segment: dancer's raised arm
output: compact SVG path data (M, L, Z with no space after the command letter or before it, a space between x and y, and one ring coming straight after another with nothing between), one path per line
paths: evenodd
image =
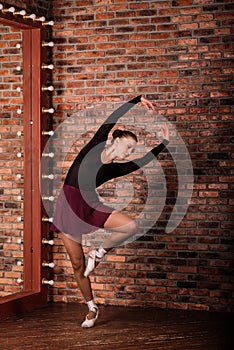
M139 158L134 159L134 160L122 163L118 162L112 162L108 164L104 165L105 171L101 168L97 176L97 187L110 179L115 178L126 175L135 171L143 167L153 160L158 154L162 152L169 142L169 129L167 123L163 123L160 128L161 134L163 139L161 143L153 148L152 150L148 152L143 156ZM102 176L98 175L102 172Z
M141 102L143 106L147 108L148 109L153 109L154 111L154 104L150 101L145 98L141 95L138 96L125 103L113 112L100 127L95 134L94 138L99 140L99 142L104 140L108 138L107 137L110 131L121 117L123 116L132 108L137 104Z

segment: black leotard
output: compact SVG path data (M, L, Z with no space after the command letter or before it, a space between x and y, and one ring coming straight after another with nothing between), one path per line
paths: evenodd
M120 117L121 117L136 104L140 102L141 96L140 95L126 103L112 113L97 131L93 137L84 148L80 151L69 170L65 180L65 184L68 185L85 190L91 191L98 187L109 180L115 178L128 174L142 167L154 159L165 147L169 141L165 140L142 157L134 160L123 163L114 162L105 164L101 161L101 154L104 149L107 138L110 131L114 126Z
M84 148L80 151L69 170L63 187L58 197L54 214L53 223L50 228L52 231L61 232L68 234L70 238L80 243L82 242L82 235L87 233L96 231L99 228L103 228L107 219L114 209L106 205L100 201L95 189L107 181L130 173L142 167L148 163L163 150L169 141L165 140L142 157L134 160L123 163L114 162L105 164L101 161L101 154L104 149L109 132L114 126L120 117L122 116L137 103L140 102L141 96L138 96L120 107L108 117L106 121L98 130L93 137Z

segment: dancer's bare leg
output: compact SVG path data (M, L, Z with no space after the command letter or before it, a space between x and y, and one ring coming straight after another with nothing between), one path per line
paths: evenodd
M109 229L114 231L103 243L102 245L105 250L108 251L120 245L130 237L136 233L137 231L137 225L135 221L127 215L117 211L114 211L109 217L105 223L103 228Z
M88 277L84 277L85 263L85 259L82 246L81 244L73 240L72 240L62 233L61 236L63 242L71 261L74 272L74 275L77 282L79 288L86 302L87 302L93 299L93 295L91 287L90 280ZM95 312L91 311L89 311L88 318L92 319L93 318L95 317Z
M90 274L102 259L106 253L110 251L113 248L117 247L127 240L130 237L136 233L137 229L137 225L135 221L131 218L125 214L121 213L115 210L109 217L105 223L103 228L109 229L114 231L103 243L101 247L97 250L93 250L89 252L89 257L87 265L85 271L84 275L87 276Z

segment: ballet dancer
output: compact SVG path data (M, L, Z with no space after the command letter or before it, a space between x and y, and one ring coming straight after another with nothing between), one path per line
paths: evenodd
M165 147L169 141L169 131L167 123L163 123L161 127L163 141L142 157L131 161L126 161L128 156L134 151L137 143L137 137L133 132L119 129L115 130L112 135L112 142L107 145L106 143L109 133L119 119L121 117L136 104L141 102L147 109L154 109L154 104L150 101L140 95L115 110L99 128L95 134L79 153L72 164L68 172L63 186L57 200L53 221L50 230L61 233L61 238L71 261L75 278L89 310L84 321L81 326L85 328L93 327L98 317L99 311L97 306L94 300L89 275L94 269L103 259L106 254L113 248L120 245L137 232L137 224L131 217L104 204L100 200L96 191L98 187L109 180L131 173L147 164L155 158ZM111 234L98 249L94 249L89 252L87 264L85 262L85 258L82 246L82 234L86 234L97 230L100 228L111 230Z

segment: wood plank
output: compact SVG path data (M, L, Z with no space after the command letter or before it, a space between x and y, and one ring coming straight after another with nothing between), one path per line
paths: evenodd
M40 349L58 350L63 349L78 349L117 350L153 350L158 349L162 350L211 349L230 350L233 339L232 330L234 318L233 314L196 311L166 310L160 310L153 308L131 308L108 306L100 306L100 316L94 328L90 329L82 329L80 325L87 311L86 305L80 304L61 304L57 303L29 313L0 320L0 338L1 350L15 349Z

